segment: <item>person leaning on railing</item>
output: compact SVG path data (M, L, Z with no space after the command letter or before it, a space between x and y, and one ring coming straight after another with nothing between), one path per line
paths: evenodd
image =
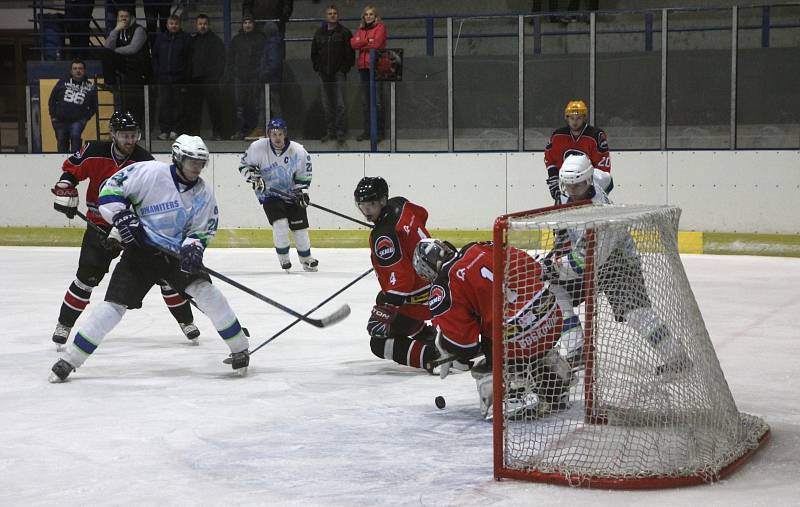
M370 49L382 49L386 48L387 31L378 14L376 8L372 5L367 5L362 11L360 27L350 41L352 49L359 50L357 61L357 66L360 78L362 97L364 131L356 138L359 142L370 138ZM382 98L379 88L376 94L377 126L377 136L380 141L384 136L382 105Z

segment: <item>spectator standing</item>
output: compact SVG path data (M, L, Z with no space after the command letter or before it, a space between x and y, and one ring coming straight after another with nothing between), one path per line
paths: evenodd
M234 90L236 117L236 131L231 140L242 140L247 133L252 132L257 126L259 110L263 110L263 88L260 83L258 67L266 42L266 37L264 33L255 29L255 24L253 16L248 14L243 17L241 30L232 40L228 60L230 67L230 74L234 79Z
M108 36L116 25L117 21L118 11L122 9L126 10L129 14L131 18L135 18L136 2L133 0L105 0L105 17L106 35Z
M387 33L385 26L379 18L376 8L372 5L367 5L362 11L360 27L351 40L351 48L359 50L357 65L360 78L363 112L363 132L356 138L359 142L370 138L370 49L385 49L386 45ZM383 138L383 122L381 88L378 88L376 93L377 135L379 140Z
M119 8L117 12L117 25L109 34L104 44L108 51L104 54L103 63L103 72L106 85L119 86L115 95L115 105L117 110L128 110L133 114L137 122L141 124L144 120L144 99L143 86L149 82L151 71L150 49L148 44L146 30L133 19L131 12L123 8Z
M285 56L285 28L293 10L293 0L243 0L242 6L243 17L250 14L263 31L266 37L259 67L259 77L262 87L267 82L270 86L269 118L282 117L281 98L281 85L283 81L283 63ZM252 140L265 136L264 130L258 126L245 139ZM258 125L263 125L267 122L266 113L266 107L259 107ZM263 92L259 100L259 105L263 103Z
M316 32L312 41L311 58L314 70L319 74L322 83L321 95L326 127L326 134L320 139L323 143L335 137L340 145L345 142L345 114L344 91L347 74L354 64L355 55L350 43L352 36L351 32L339 22L339 15L338 8L334 5L329 5L326 9L326 21Z
M183 127L186 87L189 71L191 37L181 30L180 19L177 15L170 15L167 21L167 31L158 34L153 48L153 66L158 85L159 125L161 134L157 137L162 140L170 139L175 140Z
M70 53L73 58L79 58L88 53L90 40L90 27L95 0L65 0L64 6L66 22L65 27L69 40Z
M79 151L82 145L81 136L87 122L95 113L97 109L97 91L93 83L86 78L85 64L82 60L76 59L71 63L70 77L59 80L50 95L48 103L50 116L57 140L58 149L59 153L73 153Z
M223 41L211 30L209 17L205 14L199 14L196 18L196 33L192 34L191 51L191 74L190 83L194 86L189 90L189 94L193 99L190 106L191 116L189 124L197 134L201 124L203 105L207 103L212 124L212 140L218 140L222 139L223 119L224 114L221 109L222 89L221 85L225 72L226 51Z

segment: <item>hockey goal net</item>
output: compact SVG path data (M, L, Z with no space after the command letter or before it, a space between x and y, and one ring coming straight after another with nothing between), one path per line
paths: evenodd
M670 206L582 205L526 211L497 218L494 231L495 248L494 269L494 337L493 347L494 395L494 466L496 478L512 478L589 487L638 489L674 487L716 481L733 471L769 438L769 427L761 418L739 412L725 379L678 254L677 236L680 208ZM519 248L540 259L549 258L560 277L549 285L563 311L563 325L547 372L542 356L522 360L506 353L515 331L509 323L507 288L514 285L514 277L525 275L513 264L519 256L509 255L510 247Z

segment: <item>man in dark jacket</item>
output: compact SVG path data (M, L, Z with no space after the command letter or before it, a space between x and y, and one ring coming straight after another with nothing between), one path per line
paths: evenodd
M234 81L235 104L236 110L236 132L230 139L242 140L246 134L256 128L259 114L259 109L263 108L263 89L259 77L259 64L266 42L266 37L264 33L255 29L254 18L250 15L245 15L242 22L242 28L237 35L233 37L228 61L230 68L229 75L233 75Z
M223 122L224 113L221 109L223 93L221 85L225 73L226 51L223 41L214 33L210 29L209 17L205 14L199 14L196 18L196 33L192 34L191 53L191 66L190 81L192 85L188 90L189 95L192 99L189 109L190 115L188 130L199 136L204 102L208 104L209 112L213 130L211 139L218 140L222 138Z
M145 28L135 22L131 13L126 8L119 8L117 12L117 24L105 40L104 45L107 50L103 55L103 73L106 85L115 86L115 105L117 110L129 110L133 115L137 122L144 123L144 91L143 86L149 82L151 76L152 66L150 58L150 51Z
M243 0L242 5L242 10L243 18L248 15L258 22L262 22L266 20L277 20L277 26L282 38L285 34L285 26L291 16L293 9L293 0Z
M191 37L181 30L179 16L172 15L167 18L167 31L158 34L153 48L153 66L158 85L159 125L161 132L158 138L162 140L171 139L176 139L183 126L184 106L184 101L190 66L190 51Z
M326 126L326 133L320 140L324 143L335 136L339 145L345 143L345 114L344 91L347 72L352 68L355 60L355 54L350 45L351 32L338 22L339 16L338 9L335 5L331 5L326 8L326 23L317 30L312 41L311 58L314 70L318 73L322 82L321 96Z
M59 80L51 93L48 103L50 116L57 140L58 149L59 153L73 153L79 151L82 145L81 136L87 122L95 113L97 108L97 91L93 83L85 77L85 65L82 60L76 59L71 63L70 77Z

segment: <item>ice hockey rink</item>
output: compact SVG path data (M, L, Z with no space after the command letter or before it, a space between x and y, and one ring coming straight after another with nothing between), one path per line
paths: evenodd
M353 308L350 318L325 330L300 323L252 356L248 377L236 378L222 361L229 352L207 319L194 310L202 334L199 347L189 345L165 307L157 288L150 292L141 310L131 312L66 384L48 384L48 372L58 356L51 338L61 300L77 266L78 248L1 247L0 254L4 283L0 298L3 335L0 348L0 505L460 505L704 505L800 505L796 478L800 467L800 397L794 383L800 376L800 258L688 255L682 258L738 410L763 416L771 427L771 441L732 476L716 484L660 491L602 491L492 479L492 425L480 419L475 383L469 374L455 374L444 380L372 356L364 325L379 285L371 274L313 315L326 315L345 302ZM209 249L205 264L303 313L369 268L368 249L315 249L321 272L281 272L272 249ZM293 320L290 316L222 282L216 282L231 303L256 346ZM98 302L104 295L107 277L91 298ZM434 407L437 394L448 400L444 411Z

